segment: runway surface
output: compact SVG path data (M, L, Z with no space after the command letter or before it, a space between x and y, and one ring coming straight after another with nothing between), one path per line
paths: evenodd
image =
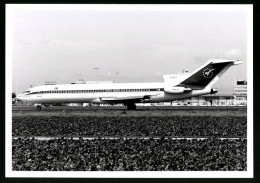
M29 116L58 116L62 115L67 116L247 116L247 106L137 106L137 110L128 110L123 106L112 106L106 107L102 106L88 107L80 107L62 106L58 106L42 107L42 111L37 111L35 106L12 106L12 117L19 117L28 115Z
M32 137L32 136L30 137L12 137L12 139L26 138L27 139L45 140L45 141L57 139L61 139L61 138L66 139L81 140L79 139L86 140L103 139L138 139L157 139L161 139L161 137L57 137L59 136L53 137L42 137L38 136ZM181 139L192 140L199 140L212 139L212 137L166 137L163 139L181 140ZM241 139L245 139L247 138L239 137L235 138L233 137L229 138L228 136L227 138L221 137L216 137L213 139L228 140L234 140Z

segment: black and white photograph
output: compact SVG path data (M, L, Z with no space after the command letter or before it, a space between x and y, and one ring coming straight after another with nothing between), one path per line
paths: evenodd
M253 6L249 4L203 5L141 5L53 4L6 4L6 83L5 158L6 177L68 177L91 178L100 177L111 178L253 178Z

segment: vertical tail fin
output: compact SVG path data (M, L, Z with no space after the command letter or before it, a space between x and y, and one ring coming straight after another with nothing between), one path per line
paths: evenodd
M190 77L187 78L181 82L178 86L183 86L193 88L204 88L207 86L212 86L220 77L220 76L224 74L224 73L230 66L235 65L242 63L241 61L237 60L209 60L208 62L193 72L191 73Z

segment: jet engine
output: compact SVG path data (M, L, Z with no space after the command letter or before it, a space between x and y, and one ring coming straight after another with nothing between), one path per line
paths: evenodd
M192 91L192 89L191 88L179 87L169 86L165 86L164 90L166 93L177 94L187 93Z

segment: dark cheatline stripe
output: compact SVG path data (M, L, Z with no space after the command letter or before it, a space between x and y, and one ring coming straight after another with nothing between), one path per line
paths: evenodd
M47 94L45 93L50 94L51 92L51 94L55 93L53 94L60 93L94 93L111 92L139 92L156 91L164 91L164 88L156 88L148 89L142 88L144 89L112 89L96 90L56 90L46 91L32 92L27 94L27 95L36 94Z

